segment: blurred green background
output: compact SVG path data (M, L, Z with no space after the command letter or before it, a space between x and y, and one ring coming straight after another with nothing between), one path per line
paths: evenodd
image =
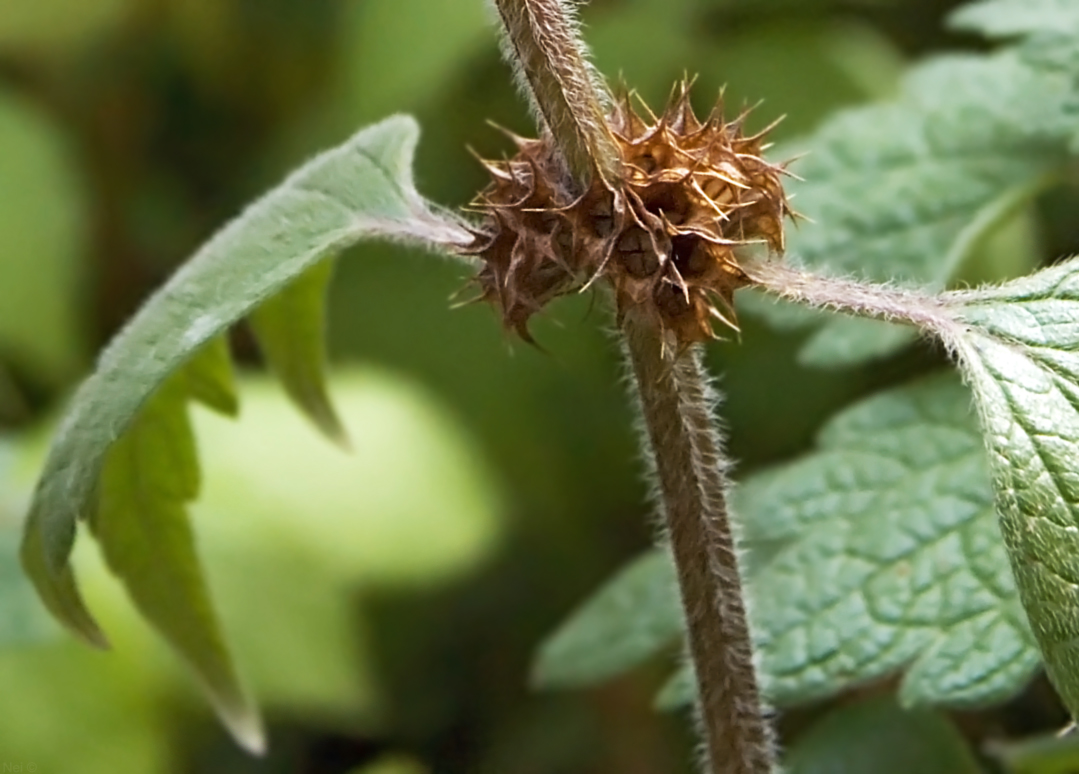
M654 714L650 701L669 664L579 694L545 695L528 691L529 658L535 645L612 570L647 545L653 531L620 364L604 305L587 296L562 301L532 326L543 353L511 339L486 307L449 308L465 278L460 266L396 247L364 246L341 257L332 294L333 389L357 447L349 457L324 444L265 379L242 328L233 343L246 369L241 422L196 416L207 486L193 514L225 626L270 723L271 755L257 762L236 751L174 660L135 615L87 545L78 556L91 598L116 646L111 654L90 653L45 621L14 560L19 522L55 415L102 345L186 256L243 205L308 156L389 113L413 112L424 126L416 176L424 194L447 205L464 205L486 181L468 148L496 158L510 149L486 119L529 135L533 124L501 61L485 0L3 0L0 4L0 697L0 763L34 764L41 773L248 772L475 772L567 774L691 771L694 751L685 718ZM597 64L612 81L622 78L656 106L683 72L699 73L695 102L705 111L723 83L731 107L764 100L751 119L761 126L786 113L779 140L805 133L838 107L889 96L905 62L937 50L978 46L978 41L942 32L941 20L955 3L938 0L593 0L580 8ZM828 372L798 366L794 356L806 334L775 332L746 315L741 340L712 345L708 355L727 395L723 411L740 473L804 450L823 419L853 399L939 365L938 355L915 348L870 366ZM1079 247L1059 204L1043 206L1037 236L1047 254Z

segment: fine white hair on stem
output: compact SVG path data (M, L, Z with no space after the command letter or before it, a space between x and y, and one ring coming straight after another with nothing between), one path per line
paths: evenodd
M929 294L885 284L873 284L853 279L822 276L776 261L764 260L745 265L744 269L753 286L778 297L816 308L911 325L925 333L938 337L953 358L957 353L956 347L964 333L965 325L954 317L947 296Z
M578 24L571 4L565 0L491 0L504 29L503 48L505 57L514 68L517 80L537 115L562 153L569 175L578 187L586 185L594 170L610 182L617 180L621 158L606 121L611 105L611 99L601 76L590 63L578 30Z
M717 774L771 774L775 764L775 742L760 698L738 562L738 554L727 504L727 461L712 412L719 397L705 376L698 346L681 352L663 346L662 334L655 322L632 312L623 321L624 349L633 377L645 433L645 456L654 472L667 546L673 556L687 630L687 648L698 687L698 711L707 771Z
M654 464L667 537L676 568L687 627L687 644L698 687L700 724L709 774L772 774L775 762L773 737L760 701L734 540L726 505L726 461L712 415L715 396L706 382L697 346L684 350L667 342L657 320L632 309L622 320L622 334L647 434L644 445ZM611 101L602 80L588 62L568 0L493 0L506 34L505 53L566 166L568 186L582 193L596 176L613 191L622 183L621 154L607 121Z

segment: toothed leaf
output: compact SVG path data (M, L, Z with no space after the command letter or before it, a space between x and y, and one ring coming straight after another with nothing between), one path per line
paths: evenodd
M968 326L966 335L957 341L961 362L976 396L989 449L1001 528L1024 608L1045 659L1047 672L1072 715L1079 715L1079 353L1079 260L1072 260L994 289L953 296L957 315Z
M967 391L949 374L880 394L841 413L823 429L817 450L792 463L753 476L736 489L732 500L741 530L743 572L747 575L751 620L766 692L770 700L783 706L826 696L906 669L900 695L907 704L984 705L1007 698L1023 688L1040 661L1018 599L998 529L984 449ZM539 665L557 687L587 685L628 669L672 643L681 615L668 558L654 551L618 575L560 629L541 651ZM667 709L691 703L696 687L684 668L663 688L656 705Z

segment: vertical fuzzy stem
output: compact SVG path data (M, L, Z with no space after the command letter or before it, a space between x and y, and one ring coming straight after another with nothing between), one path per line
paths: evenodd
M564 157L568 171L579 186L586 184L595 169L606 180L613 183L619 178L620 156L606 121L608 96L600 78L588 61L566 0L493 0L507 35L507 57L527 86L535 106Z
M699 710L709 770L713 774L771 774L774 763L774 746L771 730L764 718L755 674L736 553L726 503L726 462L710 410L713 397L704 377L698 347L678 356L664 354L659 331L651 321L629 314L624 322L625 348L638 389L641 408L658 478L667 533L676 567L687 628L689 650L699 688Z
M659 483L687 621L689 647L699 688L700 710L710 774L772 774L773 750L771 731L763 717L756 679L733 538L726 509L726 481L720 439L710 415L710 397L696 349L677 357L664 357L660 333L653 322L629 313L624 322L625 346L636 382ZM507 33L507 56L518 69L576 185L583 190L595 171L613 189L621 185L621 159L606 119L608 98L600 79L588 63L566 0L493 0Z

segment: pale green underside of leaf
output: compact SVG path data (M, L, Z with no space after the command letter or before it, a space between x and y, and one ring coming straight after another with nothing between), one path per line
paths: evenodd
M932 60L910 71L898 101L842 112L794 151L809 151L793 168L805 181L792 181L786 186L796 208L812 220L789 230L789 253L814 271L937 289L943 288L973 251L977 250L986 234L1052 182L1066 151L1067 125L1063 110L1069 87L1065 77L1032 68L1011 51L993 56L950 56ZM819 366L849 365L889 354L913 340L911 332L873 321L836 317L826 319L799 357L806 363Z
M1047 671L1072 715L1079 715L1079 261L1073 260L995 289L955 296L956 314L972 328L958 344L961 361L976 395L992 463L994 485L1001 526L1022 602L1044 656Z
M398 116L362 130L342 146L314 158L217 234L153 296L101 356L96 372L78 390L58 430L34 494L22 544L22 561L46 605L63 623L95 645L106 641L81 599L69 562L78 519L89 518L111 568L123 579L137 606L196 670L225 720L241 742L254 749L262 745L257 715L239 685L209 601L183 504L198 494L198 460L185 412L189 397L230 415L237 410L227 346L221 337L229 326L269 301L272 306L254 323L267 357L301 407L324 429L337 431L323 384L323 343L299 340L298 334L322 334L322 298L329 269L318 264L363 238L383 236L445 246L468 240L468 234L453 221L432 211L411 185L411 160L419 132L413 119ZM296 332L282 324L282 316L296 314Z
M748 577L751 618L764 689L770 701L785 705L822 697L906 669L901 688L901 700L910 704L980 705L1000 700L1021 689L1038 665L1038 653L1026 628L998 530L982 441L970 409L970 395L954 377L942 376L884 393L841 413L822 430L817 451L793 463L754 476L736 490L734 503L743 534L743 570ZM570 619L541 651L538 673L557 676L552 685L586 685L628 668L679 639L680 617L670 564L640 560ZM657 702L667 708L691 702L694 686L684 670L664 690ZM644 630L651 650L623 645ZM597 664L596 651L613 653L612 663ZM601 602L622 598L620 607Z

